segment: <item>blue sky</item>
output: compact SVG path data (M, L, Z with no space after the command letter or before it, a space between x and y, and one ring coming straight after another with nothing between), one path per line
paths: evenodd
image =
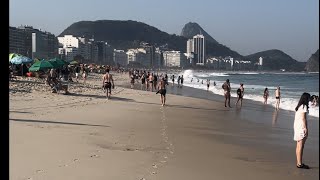
M133 20L146 23L170 34L180 34L184 25L189 22L196 22L215 39L220 43L225 45L243 55L247 55L265 50L278 49L283 51L298 61L306 61L319 47L319 0L197 0L199 1L190 0L92 0L9 0L9 16L10 26L28 25L48 31L56 35L58 35L66 28L75 22L83 20Z

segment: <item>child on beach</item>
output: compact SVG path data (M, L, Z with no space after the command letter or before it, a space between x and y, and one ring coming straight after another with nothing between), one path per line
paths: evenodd
M303 93L295 109L296 110L294 122L294 140L297 142L296 147L296 155L297 165L296 163L297 168L308 169L309 169L309 166L302 163L302 159L303 155L304 145L308 136L308 132L307 115L309 107L308 105L310 100L310 94L308 93Z

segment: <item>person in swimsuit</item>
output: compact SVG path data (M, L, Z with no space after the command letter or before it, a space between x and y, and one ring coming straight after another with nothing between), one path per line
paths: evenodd
M237 91L237 92L238 99L235 105L237 106L237 105L240 100L240 107L242 107L242 102L244 94L244 90L243 85L241 82L240 87Z
M269 93L268 88L265 88L263 96L264 100L264 104L267 104L267 100L269 96Z
M182 88L183 84L184 79L183 74L180 79L181 84L180 88L181 86Z
M297 168L308 169L309 169L309 166L304 164L302 161L304 146L308 136L308 129L307 116L309 109L310 94L308 93L303 93L300 98L298 104L295 109L295 113L294 126L293 125L294 131L294 141L296 141L297 142L296 147L296 155L297 165L296 163Z
M164 106L166 101L166 83L164 79L165 78L161 78L161 82L160 80L158 88L159 88L159 89L156 94L160 93L160 98L162 106Z
M279 110L280 102L281 95L280 94L280 87L278 86L275 92L276 103L275 108L277 110Z
M144 85L145 87L146 76L144 72L141 76L141 91L143 88Z
M152 72L149 77L149 85L150 91L152 91L153 93L153 88L154 76Z
M207 91L209 91L210 84L210 80L208 78L207 80Z
M109 69L106 69L106 73L103 77L103 87L106 92L106 95L107 99L110 99L111 92L111 88L114 88L114 83L112 75L109 73Z
M172 86L174 86L175 77L176 76L172 75Z
M225 103L225 107L227 107L227 101L228 103L229 108L231 108L230 103L231 93L230 95L231 88L230 84L229 79L227 79L222 86L224 90Z
M133 73L132 73L130 77L131 90L132 89L134 88L135 77Z

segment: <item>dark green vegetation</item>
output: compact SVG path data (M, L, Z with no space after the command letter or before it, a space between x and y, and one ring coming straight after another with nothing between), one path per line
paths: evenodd
M319 49L315 52L317 53L312 54L308 61L307 62L306 67L306 71L311 72L319 72Z
M279 50L273 49L274 50L269 50L260 52L246 56L244 57L247 59L252 61L252 63L255 63L259 61L259 57L263 57L263 70L277 70L284 69L287 71L303 71L306 64L305 62L299 62L290 57L290 56Z

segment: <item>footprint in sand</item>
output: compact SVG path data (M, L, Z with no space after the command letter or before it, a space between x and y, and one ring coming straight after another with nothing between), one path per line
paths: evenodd
M157 165L155 164L152 165L153 168L157 168Z
M40 173L44 172L44 170L36 170L36 173Z
M94 157L100 157L97 155L93 155L89 156L93 158Z

